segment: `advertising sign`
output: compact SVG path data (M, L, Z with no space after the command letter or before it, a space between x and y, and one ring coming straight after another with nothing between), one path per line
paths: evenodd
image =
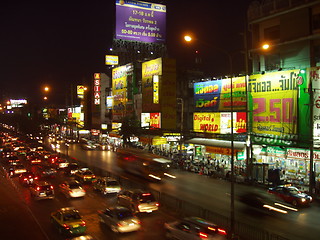
M248 92L250 95L251 100L249 106L249 113L252 114L252 132L259 137L254 138L254 142L261 143L287 144L286 140L291 140L297 138L297 120L298 90L297 80L299 80L299 70L291 70L289 71L285 71L254 75L251 75L248 84Z
M204 112L200 113L194 113L193 117L193 121L194 131L197 132L215 133L222 134L226 134L231 133L231 113L229 112L217 113L219 112L213 113L207 113ZM234 112L233 115L233 132L236 133L241 133L246 132L246 113L244 112Z
M154 76L157 76L162 75L162 58L158 58L153 60L142 63L142 110L145 112L149 112L160 111L160 105L158 101L154 102L154 87L157 87L157 93L159 90L158 91L159 84L159 78L157 78L157 84L153 84Z
M161 114L159 113L141 113L141 127L146 127L161 128Z
M121 66L116 68L112 69L112 84L113 104L113 120L118 121L116 120L120 120L124 117L125 111L126 101L126 96L127 88L126 90L127 85L126 74L126 66Z
M94 104L96 105L100 105L101 97L101 77L100 73L94 73L94 86L93 84L94 92L93 90L94 98Z
M245 77L238 77L232 79L232 86L231 83L231 79L225 79L203 82L194 83L194 95L196 110L201 112L224 111L231 111L231 86L232 88L232 94L233 110L238 111L240 110L245 111L246 107L246 88Z
M133 64L128 64L112 69L112 88L113 102L112 100L113 108L113 120L118 121L132 112L132 99L133 71Z
M116 39L136 41L152 43L164 43L166 36L166 6L161 4L152 3L140 1L132 0L116 0Z
M320 67L314 67L309 69L309 74L310 81L312 81L312 87L314 90L313 95L314 99L313 106L313 135L316 140L320 140Z
M287 150L287 154L286 154L288 159L304 159L309 160L310 158L310 150L306 149L300 149L292 148L288 148ZM313 153L313 159L319 161L320 159L320 151L316 150L314 150Z
M83 99L84 97L85 87L82 85L77 85L77 96L78 98Z
M118 65L119 63L119 57L115 55L106 55L105 58L105 64L108 65Z

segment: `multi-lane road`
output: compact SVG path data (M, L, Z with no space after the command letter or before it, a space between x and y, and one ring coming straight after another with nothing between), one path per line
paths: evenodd
M51 225L49 216L52 211L62 207L72 206L78 209L87 223L88 228L87 232L96 239L165 239L165 231L163 227L164 222L171 221L179 217L175 211L171 212L169 208L164 208L158 212L140 215L142 226L140 231L128 234L114 234L105 226L99 222L97 211L116 204L116 196L106 197L93 190L91 185L84 185L87 192L86 197L79 199L68 199L58 191L58 186L66 177L63 173L59 173L57 178L51 180L56 190L56 198L52 200L35 201L31 199L28 188L21 186L16 178L6 178L1 171L0 199L1 203L0 216L3 231L1 239L63 239ZM230 183L226 181L207 177L179 170L175 170L176 179L167 179L160 183L148 182L138 177L129 175L117 167L115 153L108 151L85 151L76 144L71 144L68 149L68 155L73 157L74 161L82 162L95 169L99 168L139 183L159 193L165 193L183 201L193 204L226 217L230 217ZM308 240L318 239L320 232L318 225L320 208L318 203L314 202L310 208L301 208L296 212L290 211L286 214L260 214L247 208L247 206L235 199L235 218L237 222L243 222L256 228L260 228L292 240L304 239ZM236 197L249 190L267 195L265 188L235 184ZM61 150L65 154L66 150L62 145ZM257 235L256 239L263 239ZM122 186L125 188L130 186Z

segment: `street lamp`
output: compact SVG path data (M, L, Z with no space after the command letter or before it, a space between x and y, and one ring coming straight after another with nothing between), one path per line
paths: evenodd
M264 43L262 46L263 51L264 50L268 50L270 47L271 46L267 43Z
M232 56L229 52L224 50L225 49L218 48L207 43L203 42L200 42L211 48L221 52L227 56L229 62L230 78L230 101L231 121L231 134L230 138L231 144L231 169L230 183L231 181L230 192L231 197L230 204L230 220L231 218L230 225L231 235L233 236L234 235L235 223L234 225L235 219L234 202L235 198L234 183L234 124L233 119L234 121L233 112L234 114L233 101L233 71ZM190 42L194 39L188 35L184 36L184 38L185 42Z
M183 143L182 145L183 141L182 137L183 135L183 125L184 109L184 103L183 98L177 98L178 101L179 99L181 106L181 118L180 133L180 163L182 160L182 147Z

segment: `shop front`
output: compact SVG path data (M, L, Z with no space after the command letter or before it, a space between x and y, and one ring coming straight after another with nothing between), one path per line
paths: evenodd
M306 188L309 186L310 176L310 149L294 148L290 147L268 146L264 146L254 145L253 150L254 157L256 161L253 166L253 178L257 181L265 184L269 184L273 182L275 184L284 183L288 183L292 184L301 188ZM313 167L315 179L316 184L320 182L320 150L314 150L313 155Z
M208 168L223 172L223 175L225 175L231 170L232 150L231 141L219 140L215 139L197 138L192 138L194 139L187 140L186 143L193 146L194 152L192 162L198 163L205 164ZM245 151L246 147L245 142L235 141L233 143L233 157L236 175L244 175L246 168Z

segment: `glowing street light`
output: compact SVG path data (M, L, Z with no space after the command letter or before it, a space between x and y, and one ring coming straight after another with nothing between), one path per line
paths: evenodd
M42 99L47 100L48 100L48 98L46 96Z
M191 42L193 40L191 36L187 35L185 37L184 35L184 40L187 42Z
M262 46L263 51L264 50L268 50L270 47L271 46L267 43L264 43Z

